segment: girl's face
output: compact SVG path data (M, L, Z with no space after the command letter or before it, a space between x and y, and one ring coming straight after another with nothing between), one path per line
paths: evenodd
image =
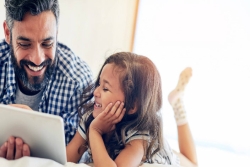
M113 63L111 64L106 64L103 69L100 76L99 81L99 85L95 90L94 92L95 102L93 113L93 117L96 118L106 107L109 103L111 103L115 104L116 101L124 102L125 96L124 98L124 94L121 88L119 77L120 77L120 72L118 72L116 67Z

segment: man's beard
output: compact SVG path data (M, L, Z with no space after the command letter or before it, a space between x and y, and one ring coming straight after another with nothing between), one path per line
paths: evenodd
M42 90L47 84L49 81L55 66L55 60L54 62L50 59L48 59L41 63L39 66L47 66L45 72L42 76L28 76L26 70L25 72L24 66L30 65L33 66L38 66L33 63L33 62L25 60L20 60L20 66L19 66L13 50L12 44L11 42L10 49L11 59L15 70L16 78L21 82L22 86L23 86L30 91L34 92ZM56 53L57 55L57 52Z

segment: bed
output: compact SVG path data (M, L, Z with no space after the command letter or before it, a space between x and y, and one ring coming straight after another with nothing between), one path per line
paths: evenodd
M3 167L40 167L91 167L92 165L81 164L77 164L69 162L68 162L64 165L58 163L52 160L48 159L39 158L31 157L24 157L17 160L7 160L3 158L0 158L0 166ZM148 164L144 163L141 167L175 167L171 165L170 165Z

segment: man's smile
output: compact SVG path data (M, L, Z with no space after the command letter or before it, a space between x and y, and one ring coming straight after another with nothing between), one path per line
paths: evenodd
M36 66L28 65L24 65L25 70L27 74L27 75L34 76L40 76L44 74L45 72L46 66Z
M35 66L28 65L29 69L33 70L34 71L39 71L45 66L41 66L37 67L38 66L34 67Z

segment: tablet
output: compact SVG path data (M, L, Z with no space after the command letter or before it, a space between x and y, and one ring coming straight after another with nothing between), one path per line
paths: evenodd
M0 104L0 146L6 141L7 141L10 136L20 137L29 145L32 157L37 157L51 159L61 164L65 165L67 161L66 155L66 151L64 130L64 126L63 119L59 116L23 109L7 105Z

